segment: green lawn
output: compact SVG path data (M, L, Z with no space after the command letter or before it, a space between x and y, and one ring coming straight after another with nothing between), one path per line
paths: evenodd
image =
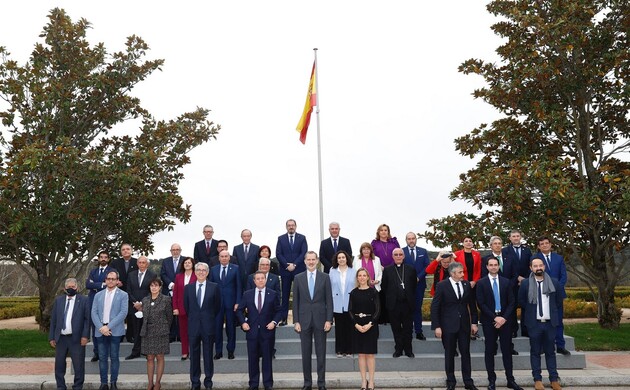
M577 351L630 351L630 324L621 324L619 329L615 330L601 329L597 323L578 323L574 324L565 324L565 334L574 337Z
M0 332L0 357L54 357L54 349L50 347L48 340L48 335L37 330L14 330L2 329Z

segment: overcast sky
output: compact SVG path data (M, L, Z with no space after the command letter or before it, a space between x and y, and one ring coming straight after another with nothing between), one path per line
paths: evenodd
M502 42L488 27L497 20L484 9L487 1L465 0L418 1L151 1L46 1L12 1L3 6L0 41L17 61L24 64L46 22L47 11L56 6L64 8L75 21L82 17L93 23L87 37L92 43L103 42L110 52L121 50L128 35L139 34L151 47L148 58L164 58L163 72L157 72L132 91L157 119L171 119L198 106L212 109L210 119L222 127L218 140L203 144L191 153L192 162L187 168L179 190L186 203L192 205L192 221L154 236L156 250L151 257L168 257L171 242L181 243L184 255L191 255L194 243L202 238L202 225L213 224L216 238L225 238L232 247L239 243L242 228L252 229L254 243L274 247L287 218L294 218L313 251L320 247L315 113L304 146L295 130L303 107L313 59L313 48L318 48L320 114L325 232L329 221L341 222L341 235L350 238L356 253L361 242L373 240L378 224L387 223L403 245L405 233L425 231L427 220L470 209L467 204L448 200L449 192L458 184L459 175L473 166L473 161L456 153L453 139L499 117L492 107L470 96L474 89L483 86L481 77L459 74L456 67L470 57L496 60L495 48ZM136 128L125 128L116 133L135 132ZM420 245L433 249L432 245L420 241Z

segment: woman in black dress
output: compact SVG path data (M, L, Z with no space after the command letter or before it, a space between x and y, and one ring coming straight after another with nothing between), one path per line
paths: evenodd
M358 354L361 377L361 390L372 390L374 387L375 363L375 354L377 353L378 331L378 320L381 312L378 292L373 288L369 287L370 276L365 268L360 268L356 274L356 288L350 293L349 306L349 314L354 325L354 330L352 334L352 340L353 352ZM369 371L369 377L365 375Z

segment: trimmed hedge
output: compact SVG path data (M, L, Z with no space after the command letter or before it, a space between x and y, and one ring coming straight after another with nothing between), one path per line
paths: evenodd
M34 316L39 312L39 297L4 297L0 299L0 320L15 318Z

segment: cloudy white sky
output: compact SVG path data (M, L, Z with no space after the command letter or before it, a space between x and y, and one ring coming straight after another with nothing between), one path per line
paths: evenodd
M20 63L25 62L45 23L48 10L56 6L64 8L75 21L82 16L93 24L88 40L104 43L110 51L122 49L126 36L138 34L151 46L148 58L165 58L165 67L132 91L158 119L169 119L198 106L212 109L210 120L223 126L217 139L194 149L179 190L193 212L191 221L154 237L156 251L152 257L168 256L170 243L179 242L190 256L194 243L202 238L202 225L213 224L216 238L227 239L231 247L239 243L242 228L253 230L253 243L270 245L273 250L287 218L297 219L298 231L306 235L311 250L319 249L316 119L314 114L305 146L300 143L295 128L302 111L313 59L313 48L318 47L319 87L325 232L329 221L340 221L342 235L350 238L354 248L374 238L377 225L387 223L402 244L406 231L423 232L429 219L468 209L464 202L451 202L447 195L458 184L459 174L472 167L473 161L457 154L452 141L483 122L491 122L498 115L490 106L472 98L471 92L484 84L480 77L459 74L456 67L468 58L496 59L494 49L502 42L488 27L497 20L484 9L487 1L467 0L413 1L166 1L38 1L12 1L3 6L0 41ZM119 130L133 133L133 127Z

